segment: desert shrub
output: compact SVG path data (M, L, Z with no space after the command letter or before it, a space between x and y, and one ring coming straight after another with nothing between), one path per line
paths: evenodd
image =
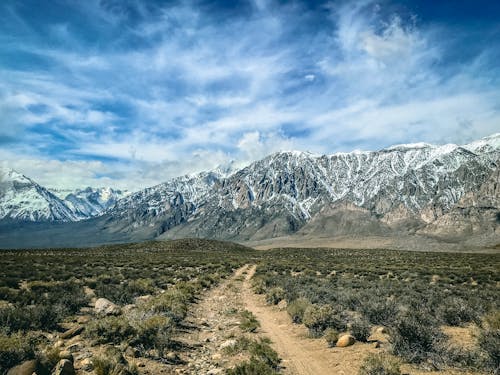
M119 344L124 341L129 340L135 336L136 331L125 317L121 316L110 316L94 320L88 323L84 333L85 336L94 340L97 344L110 343Z
M324 332L324 337L329 347L334 347L336 344L339 338L339 334L337 330L333 328L327 328Z
M390 338L394 354L400 356L405 360L414 363L419 363L427 359L431 358L434 354L438 352L442 343L443 335L438 327L430 319L429 315L418 311L413 311L400 316L398 318L390 329Z
M7 333L19 331L38 330L48 330L57 328L57 324L65 314L61 310L59 305L49 306L51 305L39 304L41 305L19 306L8 306L0 309L0 325Z
M478 317L475 309L473 308L465 301L461 298L453 297L449 297L442 302L438 308L436 313L437 317L445 323L451 326L457 326L467 322L475 321Z
M135 365L129 365L122 355L117 349L113 348L108 348L104 354L96 356L92 360L92 361L96 375L137 375L138 371Z
M355 339L362 342L366 342L371 333L371 327L369 323L366 319L361 318L357 318L352 322L351 327L351 333Z
M241 319L240 328L245 332L254 332L260 327L260 323L259 322L256 318L253 313L247 310L245 310L241 312Z
M399 361L395 358L386 354L380 353L382 354L369 354L364 360L359 371L359 375L397 375L401 374Z
M324 330L329 327L338 329L343 331L346 327L346 325L343 321L330 305L315 305L311 305L305 310L303 318L303 322L308 329L311 336L313 337L317 337L321 336Z
M139 322L139 323L135 329L134 337L132 341L133 345L138 345L145 349L155 349L159 355L167 348L172 347L172 336L174 328L174 323L172 319L168 317L159 315L155 315Z
M27 336L23 334L19 333L8 335L0 333L0 373L2 374L6 373L8 369L16 365L25 360L32 359L35 357L35 342L32 336Z
M275 305L285 298L285 292L283 288L279 287L274 287L269 290L266 294L266 302L269 304Z
M307 299L303 298L299 298L289 303L287 307L287 311L291 318L293 322L298 324L302 323L302 321L304 314L306 310L311 304Z
M188 309L188 304L191 298L185 291L180 290L177 288L173 288L163 293L156 296L146 303L145 308L156 313L163 313L171 317L176 322L180 322L186 316Z
M279 368L280 361L281 361L277 353L271 348L269 339L259 339L259 341L254 341L250 346L249 350L252 358L264 363L270 368L276 370Z
M381 301L377 299L370 299L361 305L360 310L361 312L372 324L389 325L393 322L398 312L398 308L395 302L391 300L385 300Z
M267 287L265 282L262 278L258 277L254 277L252 280L252 287L255 293L258 294L264 294L266 290L266 286Z
M264 363L258 360L254 359L250 359L250 360L237 365L236 367L227 370L226 373L228 375L271 375L278 374L278 371L271 368Z
M488 360L487 366L499 373L500 369L500 311L497 310L485 316L483 320L483 326L478 339L479 347L487 354Z

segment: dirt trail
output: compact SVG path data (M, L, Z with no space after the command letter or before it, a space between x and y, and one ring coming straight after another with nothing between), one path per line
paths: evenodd
M326 342L322 339L311 339L307 337L307 329L302 325L297 325L292 323L286 311L280 311L277 307L266 305L264 297L254 294L251 288L250 281L257 267L253 266L248 271L243 285L242 296L247 310L251 311L260 322L262 334L270 338L273 342L272 346L278 353L283 360L283 374L318 375L326 374L353 375L358 373L359 368L365 356L369 353L379 351L370 344L359 343L347 348L328 348Z
M241 361L241 358L228 358L221 348L239 334L240 316L234 312L243 310L243 302L240 293L244 279L243 275L250 267L246 265L235 271L233 275L201 297L200 301L192 307L186 320L187 324L193 327L177 338L187 346L193 349L181 354L181 358L185 361L185 365L178 366L175 373L190 374L222 374L224 370Z

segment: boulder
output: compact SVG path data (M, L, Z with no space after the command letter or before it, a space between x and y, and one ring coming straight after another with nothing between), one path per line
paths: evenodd
M75 375L75 372L72 361L65 359L61 359L57 364L53 372L52 371L52 375Z
M66 359L71 361L72 363L73 361L73 354L68 350L64 350L60 352L59 353L59 359Z
M235 339L231 339L227 340L220 345L220 349L229 348L236 346L237 342Z
M356 340L355 339L352 335L346 334L342 335L342 337L341 335L336 344L337 347L346 347L350 346L354 344Z
M7 372L7 375L31 375L36 372L38 364L36 360L30 360L23 362L23 363L12 368Z
M73 337L79 334L84 330L84 326L76 326L72 328L64 332L65 333L60 334L60 338L63 339L68 339Z
M107 316L108 315L118 315L122 312L121 311L120 307L115 304L107 299L105 298L98 298L95 303L95 312L99 315Z

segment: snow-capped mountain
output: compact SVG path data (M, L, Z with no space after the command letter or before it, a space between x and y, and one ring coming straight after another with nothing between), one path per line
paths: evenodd
M114 206L119 199L126 197L129 193L128 191L116 190L109 187L96 188L88 187L84 189L79 189L65 194L64 201L68 207L74 214L83 219L99 216L105 212L108 209Z
M52 193L29 178L11 169L5 168L0 168L0 219L5 219L25 221L73 221L78 220L78 216L73 213L66 205L63 201Z
M394 146L374 152L356 152L319 155L296 151L275 153L227 176L207 173L181 178L138 192L119 202L116 207L107 211L111 221L127 220L134 227L156 227L156 233L166 232L165 237L197 236L236 239L260 239L311 230L320 218L343 216L344 223L335 223L335 230L356 231L356 221L344 222L353 211L358 221L361 214L373 230L386 231L399 226L415 228L427 225L452 209L466 193L478 190L497 168L500 156L500 133L466 145L460 146L451 144L439 146L421 143ZM127 230L134 230L130 226L122 225Z
M98 191L87 189L60 199L24 176L2 178L0 201L2 217L25 220L80 221L83 215L95 217L90 221L81 221L87 235L95 230L95 239L131 240L153 238L201 237L240 240L257 240L288 235L321 236L380 234L384 235L466 236L471 234L484 236L500 236L500 199L499 195L500 133L465 145L432 145L423 143L398 145L375 151L359 151L322 155L295 151L274 153L237 171L218 169L214 171L179 177L118 199L119 194L110 190ZM47 210L29 210L41 204L33 202L45 202ZM72 231L77 231L79 227L72 226Z

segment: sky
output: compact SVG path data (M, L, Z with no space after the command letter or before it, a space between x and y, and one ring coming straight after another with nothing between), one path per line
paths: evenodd
M70 189L88 186L107 186L135 190L160 183L176 176L229 165L242 166L279 150L300 150L323 154L356 150L377 150L394 144L418 142L462 144L500 131L500 2L488 0L422 1L255 1L47 0L2 0L0 4L0 164L17 170L47 187Z

